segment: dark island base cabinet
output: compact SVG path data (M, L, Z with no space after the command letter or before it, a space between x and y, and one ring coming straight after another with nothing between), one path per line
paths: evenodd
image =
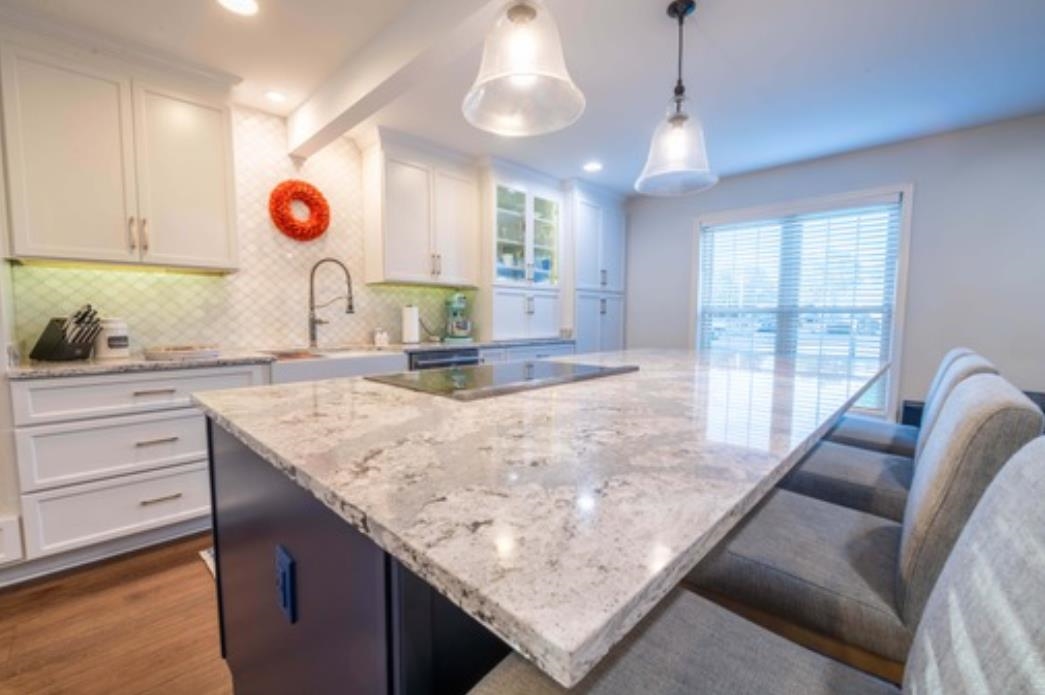
M465 693L509 651L506 645L314 498L224 430L208 422L222 648L238 695L286 694L413 695Z

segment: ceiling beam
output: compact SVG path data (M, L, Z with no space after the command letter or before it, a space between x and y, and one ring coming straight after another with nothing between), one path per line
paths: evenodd
M437 79L440 71L480 42L504 4L503 0L440 0L436 2L414 2L395 20L338 68L288 119L288 143L290 154L296 157L308 157L368 118L414 85L428 79Z

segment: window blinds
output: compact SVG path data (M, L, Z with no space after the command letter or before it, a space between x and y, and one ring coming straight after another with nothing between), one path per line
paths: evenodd
M793 356L797 372L843 370L855 378L872 372L892 354L902 199L896 196L856 202L834 209L786 214L766 219L701 226L697 344L702 349ZM859 407L884 412L888 391L882 379L860 400Z

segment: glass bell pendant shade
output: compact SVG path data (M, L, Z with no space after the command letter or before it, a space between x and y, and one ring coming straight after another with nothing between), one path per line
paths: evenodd
M564 128L577 120L585 109L585 97L573 82L566 68L559 34L553 18L544 6L534 0L523 0L510 4L486 37L478 76L463 101L462 110L466 120L477 128L503 136L528 136L552 132Z
M635 190L643 194L657 196L674 196L694 193L710 188L718 181L717 175L711 171L706 150L703 128L700 121L686 113L683 99L673 99L668 109L667 116L654 132L645 166L635 185Z

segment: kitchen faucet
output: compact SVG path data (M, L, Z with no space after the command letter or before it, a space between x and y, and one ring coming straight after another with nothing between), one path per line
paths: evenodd
M346 314L354 314L354 305L350 271L342 262L334 258L328 257L318 261L313 265L310 273L309 290L309 348L317 348L317 327L329 322L316 316L315 287L315 278L317 269L324 263L333 263L340 267L345 273L347 293L343 296L346 300ZM323 304L319 308L325 307L343 297L339 296Z

